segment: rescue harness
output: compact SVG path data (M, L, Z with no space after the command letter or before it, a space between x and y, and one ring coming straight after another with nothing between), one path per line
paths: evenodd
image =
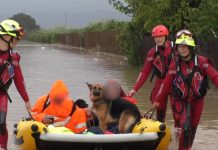
M155 46L155 50L153 62L152 61L153 67L153 72L151 78L151 82L156 75L159 78L164 79L171 63L174 58L174 52L173 54L174 44L172 40L171 42L171 51L170 55L167 56L167 63L165 60L165 56L159 52L161 51L159 50L157 45Z

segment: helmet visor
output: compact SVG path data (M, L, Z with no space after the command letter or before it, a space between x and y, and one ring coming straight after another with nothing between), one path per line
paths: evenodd
M17 39L20 40L25 34L24 28L21 27L18 31L17 29L15 33L16 33L16 35Z
M176 37L177 38L181 37L181 35L184 35L192 37L192 33L190 31L183 29L185 30L181 30L177 32Z

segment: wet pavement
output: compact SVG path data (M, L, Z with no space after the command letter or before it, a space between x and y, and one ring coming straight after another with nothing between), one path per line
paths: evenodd
M63 50L63 48L52 46L40 45L32 43L24 43L15 50L21 55L21 64L26 84L32 105L33 105L38 97L45 94L49 91L51 85L55 80L60 79L64 80L69 87L71 97L75 100L79 98L85 99L89 104L88 93L88 89L85 83L87 81L91 83L101 82L102 84L106 79L114 78L118 80L124 88L126 92L131 89L136 79L139 72L139 69L125 63L125 59L121 60L119 56L113 55L107 56L102 53L94 52L86 52L78 50ZM204 110L199 128L198 127L196 138L193 149L196 150L214 150L218 149L217 136L218 138L218 91L212 84L211 87L206 98ZM11 98L13 99L13 103L9 105L9 111L7 119L10 137L8 146L9 150L14 148L12 141L13 124L19 121L23 117L27 116L24 107L24 103L13 85L10 91ZM138 98L138 107L145 113L151 106L149 100L152 84L149 79L145 86L137 93L136 98ZM172 119L171 110L168 108L167 121L171 127L173 122Z

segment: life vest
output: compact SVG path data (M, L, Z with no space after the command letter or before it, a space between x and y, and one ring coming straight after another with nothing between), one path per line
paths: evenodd
M155 49L154 58L152 62L153 66L153 73L151 78L151 82L155 75L157 76L157 77L162 79L165 78L167 72L171 63L174 58L173 50L174 44L171 40L171 51L170 55L168 55L166 59L163 53L162 55L158 49L158 47L156 44ZM167 58L167 62L165 61Z
M12 56L12 52L10 51L6 53L9 53L8 59L6 60L2 60L2 62L0 62L0 90L7 91L9 88L12 82L12 80L14 76L14 67L12 61L13 61Z
M127 96L121 98L123 98L123 99L128 101L132 103L133 104L137 104L137 100L135 98Z
M173 96L177 98L175 99L182 100L188 100L190 96L191 97L194 99L199 99L205 96L207 92L208 86L208 77L202 73L202 72L198 65L198 57L199 56L195 55L194 60L195 64L191 73L190 73L186 76L182 73L181 68L178 59L176 63L177 71L177 72L175 80L173 82Z
M12 80L14 76L14 66L12 62L13 62L12 52L11 50L6 52L1 52L2 54L7 53L9 54L7 60L1 60L0 63L0 90L6 93L8 98L9 102L12 103L12 101L8 93L8 90L11 85L13 80Z

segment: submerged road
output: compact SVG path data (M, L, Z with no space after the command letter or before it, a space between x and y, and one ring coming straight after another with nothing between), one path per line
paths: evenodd
M51 85L55 80L60 79L64 80L69 87L71 97L75 100L79 98L84 98L89 104L88 93L88 89L85 83L87 81L91 83L101 82L102 83L108 79L114 78L118 80L124 88L126 92L131 89L137 77L139 70L136 68L126 64L116 56L109 57L101 53L84 52L77 50L66 50L53 46L40 45L32 43L24 43L15 50L21 55L21 64L30 98L32 105L33 105L38 97L48 93ZM214 150L218 149L218 144L217 140L218 134L218 91L212 84L205 102L205 106L200 125L198 129L193 150ZM13 139L12 135L13 131L13 124L19 121L23 117L27 116L24 107L24 103L13 85L9 93L10 93L13 103L9 105L9 112L7 117L9 133L9 149L16 149L13 144ZM149 99L152 85L149 80L136 96L139 100L138 105L141 110L145 112L151 107ZM170 108L168 108L167 119L168 124L172 126L173 122Z

